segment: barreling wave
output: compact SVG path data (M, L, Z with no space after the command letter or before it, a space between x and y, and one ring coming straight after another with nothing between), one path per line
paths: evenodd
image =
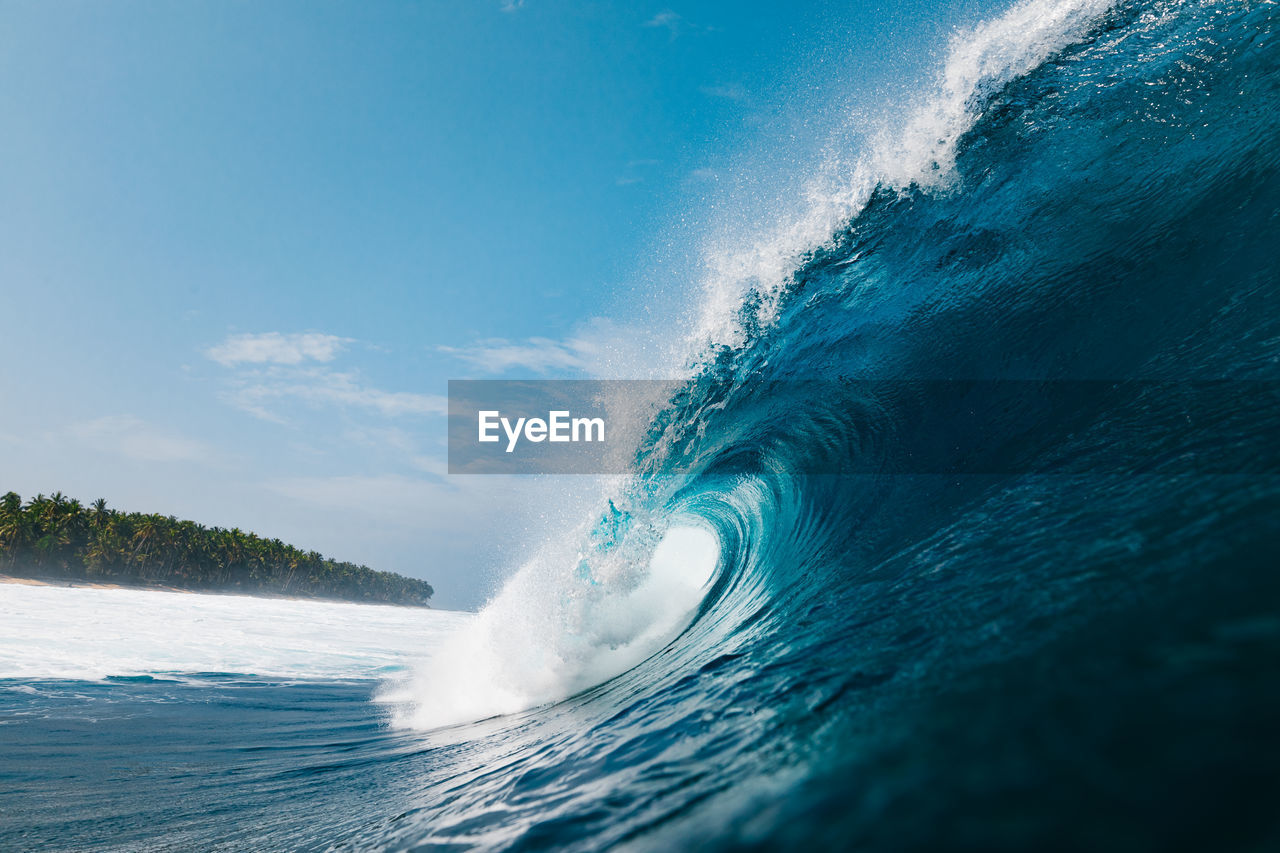
M541 551L443 655L388 692L400 722L451 748L449 786L426 781L410 819L373 830L381 843L557 845L834 844L894 849L1019 848L1048 839L1117 845L1139 827L1152 844L1209 842L1205 812L1232 817L1245 840L1276 831L1258 793L1278 740L1262 723L1278 706L1263 677L1280 644L1280 586L1270 570L1280 533L1277 452L1237 438L1278 434L1280 407L1268 384L1280 378L1280 227L1280 49L1275 44L1276 5L1252 2L1033 2L955 38L939 80L866 150L833 160L812 184L806 213L768 239L725 253L712 265L690 378L643 439L633 475L610 481L600 517ZM1075 400L1067 418L988 417L975 444L1018 456L1017 470L958 475L906 466L899 439L926 417L949 424L997 403L978 392L922 402L906 390L866 399L813 393L842 380L1098 382L1112 391ZM1213 379L1212 416L1153 444L1142 424L1179 422L1181 399L1152 389ZM1117 451L1149 462L1138 475L1087 464ZM1225 465L1200 474L1185 462L1210 446ZM1200 777L1229 764L1213 798L1196 797ZM1046 473L1063 459L1079 461L1070 475ZM1083 813L1114 824L1101 837Z

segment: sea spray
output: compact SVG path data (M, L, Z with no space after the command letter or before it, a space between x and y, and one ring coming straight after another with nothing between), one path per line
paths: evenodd
M409 679L394 678L380 698L392 705L398 724L427 729L472 721L558 701L630 669L669 642L692 618L717 565L719 545L705 526L676 526L662 530L611 505L591 529L577 534L587 544L578 551L570 538L562 547L549 546L515 576L480 614L416 667Z

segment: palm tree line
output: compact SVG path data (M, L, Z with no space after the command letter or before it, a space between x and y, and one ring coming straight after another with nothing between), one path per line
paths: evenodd
M89 580L134 585L167 585L186 589L231 590L399 604L426 605L434 589L425 581L326 558L314 551L304 551L275 539L267 539L233 528L212 527L157 514L129 513L109 508L103 498L86 506L59 493L39 495L25 502L12 490L0 497L0 574Z

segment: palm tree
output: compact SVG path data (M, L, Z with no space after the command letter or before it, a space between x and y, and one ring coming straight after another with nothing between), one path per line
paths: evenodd
M21 498L17 493L10 491L0 498L0 552L7 553L9 566L15 565L19 552L34 541L36 530L31 517L24 511Z
M100 497L91 503L91 518L94 529L101 529L107 522L112 512L108 508L106 500Z
M24 505L18 493L10 492L0 496L0 557L13 567L21 557L26 564L78 575L133 578L137 580L163 578L191 588L224 585L354 599L423 604L434 592L427 582L374 571L365 566L325 559L319 552L301 550L278 539L267 539L238 529L208 528L195 523L157 514L124 513L109 509L101 497L87 508L59 492L39 494Z

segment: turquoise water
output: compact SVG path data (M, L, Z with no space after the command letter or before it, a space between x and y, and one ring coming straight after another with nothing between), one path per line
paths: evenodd
M0 847L116 845L121 848L660 849L1268 849L1280 842L1274 803L1280 791L1280 572L1280 451L1280 416L1268 385L1280 379L1280 54L1275 43L1276 5L1253 2L1139 2L1114 5L1029 4L956 44L949 77L904 126L903 138L863 163L870 182L837 227L775 281L761 279L720 322L691 379L601 519L551 575L525 576L425 664L388 677L271 680L228 674L198 683L8 680L0 694ZM810 396L840 379L1103 381L1112 391L1078 397L1066 418L986 417L974 445L1019 462L980 473L930 473L897 454L922 410L943 424L994 401L978 397ZM671 525L713 533L717 549L710 584L646 587L636 572ZM1200 402L1211 417L1183 418L1183 397L1156 392L1195 380L1226 380Z

